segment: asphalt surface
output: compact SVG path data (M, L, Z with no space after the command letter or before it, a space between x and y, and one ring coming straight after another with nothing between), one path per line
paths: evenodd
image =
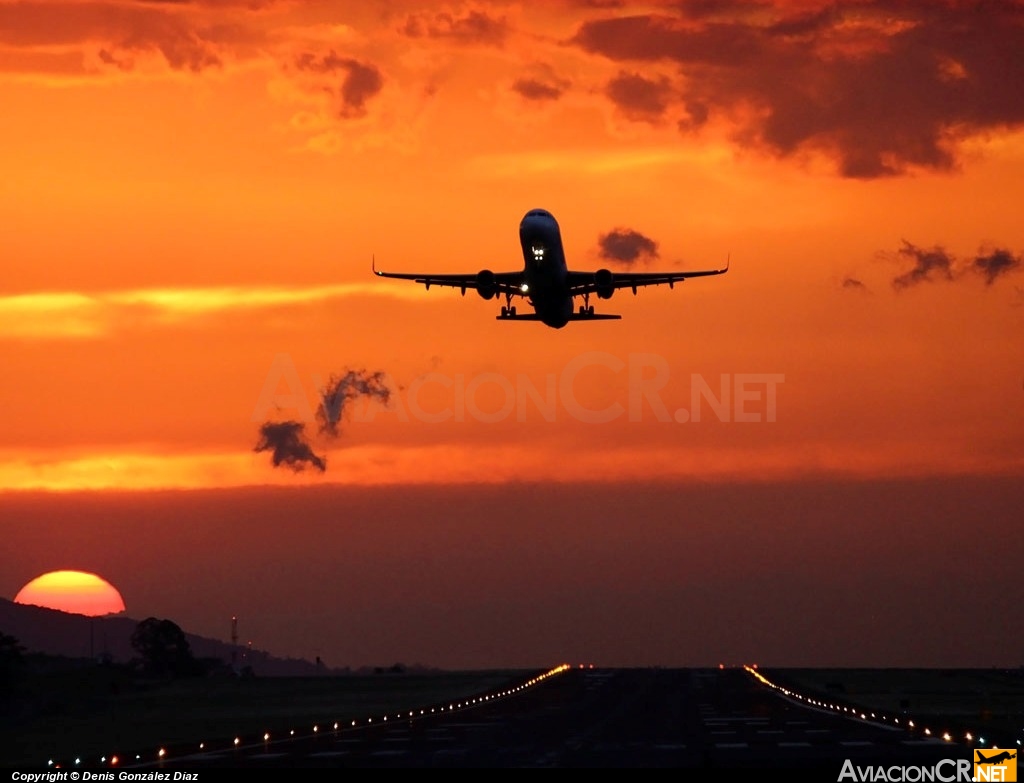
M516 693L452 710L391 719L357 727L324 727L315 734L164 759L157 766L168 769L249 768L704 768L820 770L836 781L847 759L857 766L931 766L944 759L972 759L972 748L912 733L905 729L811 707L767 687L743 670L655 669L572 669Z

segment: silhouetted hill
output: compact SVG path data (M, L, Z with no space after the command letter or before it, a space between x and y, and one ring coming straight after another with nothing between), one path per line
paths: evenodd
M27 651L74 658L93 658L108 654L115 662L127 662L136 656L129 640L139 621L119 614L96 618L39 607L19 604L0 598L0 631L15 637ZM313 676L319 674L344 674L347 670L327 669L305 659L277 658L264 651L239 649L239 665L250 665L257 676ZM227 663L231 661L232 646L222 641L185 633L195 658L217 658Z

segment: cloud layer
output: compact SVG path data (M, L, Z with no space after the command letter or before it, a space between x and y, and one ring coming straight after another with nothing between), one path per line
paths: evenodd
M678 12L607 17L583 22L571 40L572 45L629 67L607 82L606 96L629 118L654 122L675 121L685 131L717 117L734 125L734 140L784 157L815 150L833 156L843 177L870 178L900 174L914 167L947 170L957 165L957 142L971 135L1020 125L1024 119L1024 9L1018 3L942 2L920 4L864 0L854 3L824 3L812 11L790 11L788 6L762 3L680 4Z
M628 228L617 228L607 233L603 234L599 237L599 255L601 259L628 264L632 264L642 260L658 258L658 247L655 241L639 232Z
M348 283L300 288L247 286L200 288L159 288L87 293L69 292L48 292L0 296L0 341L14 339L77 339L102 337L123 327L157 326L181 323L232 312L307 306L354 296L379 296L409 299L426 298L426 292L416 287L370 283Z
M972 275L981 276L988 287L1002 276L1014 272L1024 266L1021 256L1016 256L1006 249L996 249L988 252L982 251L964 262L958 264L954 256L940 246L924 249L904 240L902 246L897 252L897 258L911 260L914 266L893 278L892 283L896 289L904 289L928 282L950 281Z
M791 3L750 0L654 4L655 11L629 14L618 3L575 3L569 11L551 6L522 15L506 4L467 3L447 10L394 9L369 20L344 3L324 3L311 10L287 1L0 0L0 71L97 77L155 72L196 75L258 60L273 78L283 73L291 89L273 89L307 104L330 97L319 123L341 127L368 115L395 115L390 122L408 126L413 115L459 74L488 74L538 112L568 94L612 108L630 122L678 130L681 147L709 128L738 145L784 159L824 154L844 177L867 179L898 175L921 169L948 171L959 167L961 141L1022 126L1024 113L1024 5L1018 2L937 0L930 4L879 0Z

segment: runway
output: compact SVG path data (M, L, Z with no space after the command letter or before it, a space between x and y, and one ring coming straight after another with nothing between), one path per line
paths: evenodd
M326 728L315 733L162 760L163 768L196 769L217 767L448 768L552 767L557 768L703 768L819 770L837 780L846 760L861 766L931 766L945 759L971 759L971 748L893 726L808 706L762 684L743 669L572 669L513 695L442 713L405 716L358 727Z

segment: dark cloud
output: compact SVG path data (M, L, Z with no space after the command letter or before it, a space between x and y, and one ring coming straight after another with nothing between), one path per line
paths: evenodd
M903 239L903 245L897 252L898 256L912 260L915 264L910 270L892 279L892 285L898 289L902 289L940 278L946 280L953 280L952 263L952 258L943 248L936 246L929 250L922 249Z
M361 369L345 371L342 375L333 375L321 392L321 400L316 413L320 433L333 438L338 437L340 433L339 425L346 412L346 405L359 398L369 398L385 405L389 402L392 391L384 372L380 371L370 373Z
M635 263L642 258L658 258L657 242L632 229L617 228L599 237L599 256L604 259L629 264Z
M272 451L272 462L275 467L286 466L295 471L300 471L310 464L323 473L326 469L326 460L315 454L306 439L303 424L295 421L286 421L282 422L265 422L260 429L260 438L254 448L254 452Z
M679 121L678 126L681 131L686 132L698 129L705 124L709 116L710 112L708 105L696 100L685 100L684 106L687 116Z
M971 259L959 266L955 263L955 259L944 249L938 246L925 250L903 240L903 245L897 252L897 257L913 260L914 265L911 269L893 279L893 284L898 290L929 281L960 279L972 273L983 277L987 285L991 285L999 278L1020 269L1024 264L1020 256L1016 256L1006 249L996 249L989 252L980 252Z
M387 405L392 393L387 377L381 370L371 373L361 369L346 371L339 375L332 375L320 394L320 403L317 410L318 434L333 440L340 436L340 426L350 403L359 398L368 398ZM274 467L285 466L295 471L302 471L308 464L325 473L327 467L326 459L316 454L305 432L305 425L296 421L266 422L260 427L259 440L254 449L255 452L271 451Z
M553 83L531 78L520 78L513 83L512 89L527 100L542 101L558 99L563 93L567 84L566 82Z
M815 35L842 21L842 16L836 6L827 6L819 10L785 16L767 25L766 30L770 35L788 37L806 37Z
M1019 269L1022 264L1021 257L1015 256L1006 249L997 249L988 254L976 256L971 262L970 267L975 272L984 276L987 285L991 285L1000 276Z
M222 65L226 48L249 35L239 24L211 24L207 19L179 12L173 3L147 3L73 2L66 0L43 2L29 0L25 2L0 3L0 45L14 48L71 47L98 52L100 61L127 71L134 67L133 56L149 52L158 52L172 69L197 72Z
M121 70L131 70L133 63L129 58L121 57L106 49L100 49L97 54L101 62L118 68Z
M400 31L407 36L417 38L438 38L447 39L466 44L502 45L511 31L505 17L495 18L483 11L473 9L461 15L454 15L448 12L426 12L410 14Z
M869 178L896 175L918 167L947 171L957 166L957 142L971 135L1024 125L1024 3L970 2L903 3L896 0L864 0L854 3L830 3L810 12L789 13L781 3L680 3L678 14L646 14L589 20L580 26L570 43L623 64L664 63L676 65L680 78L672 89L635 75L606 92L620 109L639 104L650 117L662 116L665 101L687 108L701 107L737 122L736 141L782 157L815 149L832 155L844 177Z
M372 64L359 61L353 58L340 56L332 49L327 53L319 56L311 52L304 52L295 57L295 66L301 71L341 77L341 83L327 88L340 102L339 114L343 117L357 117L365 114L367 101L381 91L383 84L383 79L378 68Z
M198 72L209 68L220 67L224 61L212 43L203 39L201 35L193 31L183 31L179 33L170 33L157 42L143 34L131 36L116 43L120 48L129 52L140 52L155 48L159 50L171 68L175 70L187 70Z
M662 118L670 103L672 96L672 89L667 78L663 76L656 79L649 79L637 73L623 72L609 81L604 92L612 101L618 109L631 119L654 121Z
M867 286L860 280L852 277L848 277L843 280L841 285L845 289L864 291L867 291Z
M529 101L540 102L558 100L571 85L569 80L559 75L549 63L537 62L529 65L529 75L520 77L513 82L511 88L523 98Z

